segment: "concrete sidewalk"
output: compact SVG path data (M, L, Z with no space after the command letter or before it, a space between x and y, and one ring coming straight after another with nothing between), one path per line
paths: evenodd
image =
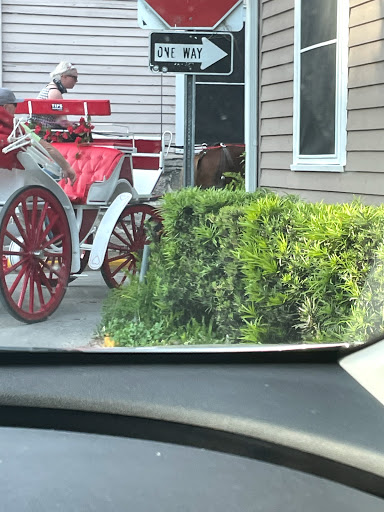
M50 318L43 322L35 324L25 324L15 319L0 305L0 346L18 347L74 348L86 346L93 342L94 335L101 318L101 307L103 299L108 295L109 289L104 282L99 271L94 272L87 269L84 274L69 284L65 297L57 310Z

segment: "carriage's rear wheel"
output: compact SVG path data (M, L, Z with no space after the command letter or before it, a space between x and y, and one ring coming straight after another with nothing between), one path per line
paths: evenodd
M32 323L44 320L56 310L64 296L69 278L71 263L71 237L67 217L63 208L56 196L47 189L39 186L31 186L17 190L7 201L0 214L0 248L2 259L0 270L0 299L8 311L16 318L27 323ZM55 287L50 283L55 280Z
M129 275L137 273L137 264L145 245L150 243L147 233L146 225L147 221L152 221L157 223L161 222L161 217L155 208L147 204L141 204L137 205L128 205L121 214L114 228L108 244L104 260L101 268L101 272L105 282L111 288L116 288L123 284Z

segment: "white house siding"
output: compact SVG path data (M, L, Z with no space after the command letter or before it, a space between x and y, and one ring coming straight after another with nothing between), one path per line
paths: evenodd
M94 121L111 122L129 127L130 131L138 134L159 135L163 130L175 130L175 80L173 75L162 76L155 75L148 70L148 32L137 26L137 0L91 0L82 2L68 0L64 3L57 0L1 0L2 30L2 85L12 89L20 97L34 97L49 80L49 74L59 61L68 60L77 65L79 73L79 83L64 97L76 99L107 99L111 100L112 116L107 118L94 118Z
M331 202L349 201L358 195L369 205L383 202L384 187L384 0L350 0L349 35L349 57L347 143L347 161L344 173L318 172L292 172L289 167L292 162L293 104L294 0L267 0L262 2L261 17L261 34L260 159L261 185L270 187L281 192L298 194L307 200L323 200Z

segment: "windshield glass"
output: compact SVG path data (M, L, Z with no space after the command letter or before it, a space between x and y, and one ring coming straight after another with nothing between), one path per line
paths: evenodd
M0 347L83 349L113 347L156 347L360 344L381 336L384 329L384 248L382 79L383 39L375 27L384 18L380 3L337 0L287 0L251 1L95 0L85 3L1 1L2 59L0 98L0 252Z

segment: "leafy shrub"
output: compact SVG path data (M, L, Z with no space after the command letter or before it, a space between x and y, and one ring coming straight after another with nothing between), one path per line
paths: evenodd
M243 191L186 189L165 196L161 208L164 223L164 234L159 243L152 244L150 266L144 284L133 279L129 285L113 292L104 306L103 328L121 344L133 345L148 344L246 342L261 343L333 342L351 340L365 340L384 327L384 207L365 206L356 200L350 204L331 205L304 202L293 196L282 197L262 189L252 195Z
M357 331L367 338L371 329L366 322L369 315L361 316L363 304L370 309L364 296L368 275L375 260L382 261L381 249L384 230L384 208L364 206L360 203L328 205L320 203L310 204L290 197L282 198L270 196L252 204L247 213L239 256L247 283L246 292L251 303L245 308L247 325L243 332L245 339L257 342L344 341ZM381 263L377 268L377 272L382 272Z
M175 194L167 194L160 209L164 220L164 235L161 242L152 252L151 259L150 274L155 273L161 283L155 299L164 316L172 315L180 328L192 320L212 322L214 331L221 337L233 340L239 338L241 322L240 309L245 287L238 260L232 255L240 240L241 230L239 220L244 214L244 208L258 197L265 195L265 190L250 195L242 191L185 189Z

